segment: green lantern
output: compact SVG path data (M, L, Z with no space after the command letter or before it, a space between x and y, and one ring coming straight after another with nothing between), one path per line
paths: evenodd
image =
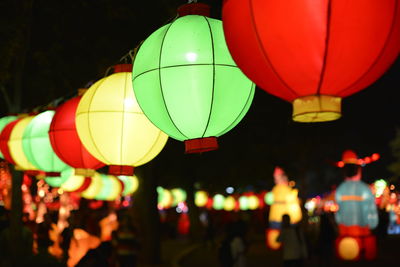
M178 205L181 201L182 202L186 201L187 196L186 191L180 188L175 188L171 190L171 195L172 193L173 199L172 206L174 207Z
M220 194L216 194L215 196L214 194L213 201L213 208L216 210L222 210L224 208L225 198L224 196Z
M134 92L140 106L144 113L154 125L173 138L185 142L186 153L198 153L218 149L217 138L230 130L238 124L248 111L254 97L255 85L242 73L233 60L228 50L225 40L221 21L204 16L194 15L186 15L160 28L147 38L139 49L134 61L132 74Z
M71 177L64 172L66 171L64 171L59 175L61 176L53 177L45 177L44 179L46 183L52 187L56 187L57 188L63 186L61 185L68 180Z
M241 196L239 199L239 206L240 210L248 210L249 208L249 200L247 196Z
M6 116L1 118L0 119L0 133L1 133L5 126L11 122L17 119L17 117L15 116ZM0 152L0 158L4 159L4 157L1 151Z
M54 115L55 111L51 110L48 110L37 115L30 121L25 130L23 134L23 138L22 142L23 146L23 150L29 162L39 169L46 172L46 176L59 176L59 173L68 168L70 168L67 164L60 160L56 154L55 154L51 145L48 133L51 122Z

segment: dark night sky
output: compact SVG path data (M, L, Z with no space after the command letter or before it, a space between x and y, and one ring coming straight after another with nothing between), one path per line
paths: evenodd
M291 104L268 94L264 90L257 89L253 104L243 121L234 129L219 139L220 150L201 155L201 169L199 176L208 176L212 179L220 177L229 185L230 179L234 180L256 176L252 181L268 181L260 185L272 186L271 174L273 164L280 164L285 166L292 177L301 176L300 172L304 170L307 184L322 181L323 186L308 191L324 190L339 180L329 179L330 172L336 174L327 161L338 161L344 149L353 148L362 158L376 152L381 154L382 159L365 168L365 179L389 178L391 174L387 170L387 165L393 161L388 143L394 138L396 129L400 124L400 103L398 91L400 87L400 60L398 59L382 78L366 89L343 100L342 118L333 122L310 124L295 123L291 119ZM27 112L34 107L46 104L53 100L70 94L90 81L96 80L102 77L108 67L116 63L126 53L162 25L175 16L176 7L186 2L179 0L140 1L130 0L113 1L109 0L51 1L35 0L31 25L31 40L28 53L23 84L24 92L23 107ZM170 169L180 168L178 164L171 163L171 158L177 158L180 163L183 156L184 144L171 139L164 150L156 160L163 166L170 165ZM12 8L8 11L3 11L3 19L10 21L19 18L12 15L16 12ZM209 1L214 8L214 18L219 16L220 1ZM5 6L14 2L7 0Z

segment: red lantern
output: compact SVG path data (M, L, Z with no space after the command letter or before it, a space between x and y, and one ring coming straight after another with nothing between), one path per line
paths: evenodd
M11 156L10 151L8 146L8 142L12 131L14 127L21 119L17 119L7 124L4 128L0 135L0 149L3 155L5 160L10 163L14 165L16 164L14 160Z
M82 96L78 96L71 99L58 107L51 123L49 133L51 144L57 156L63 161L75 169L75 174L79 175L88 176L93 175L95 169L102 168L104 164L92 156L83 145L78 136L75 124L75 115L77 107Z
M293 120L303 122L316 122L336 119L340 117L341 99L362 90L378 79L385 72L398 56L400 48L400 3L396 0L354 0L350 1L338 0L311 1L307 0L286 1L266 0L225 0L223 7L223 23L226 40L230 51L236 63L248 77L264 90L293 104Z

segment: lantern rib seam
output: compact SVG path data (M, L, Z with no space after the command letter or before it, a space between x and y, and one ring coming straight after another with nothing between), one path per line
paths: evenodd
M242 108L242 109L238 114L236 118L232 121L228 127L224 130L220 132L216 135L217 137L223 134L227 131L227 129L231 129L232 125L236 125L237 123L235 122L239 119L243 112L246 108L250 100L251 103L252 96L255 91L255 85L252 81L251 84L248 96L246 101Z
M175 21L171 23L170 23L165 32L161 42L160 48L159 59L158 72L160 88L162 99L164 103L165 107L165 109L171 122L179 133L187 139L189 138L179 130L181 129L178 128L173 120L168 108L167 104L165 100L163 89L161 78L161 62L163 47L165 40L167 34L173 24L176 20Z
M251 26L252 26L254 33L256 37L258 47L261 51L263 56L264 56L264 59L271 68L271 70L275 73L278 80L295 96L294 98L300 97L299 96L283 79L278 73L276 69L274 67L268 56L268 54L265 50L261 44L261 39L258 32L256 27L254 13L253 0L248 0L247 2L249 3L250 9Z
M200 136L204 137L206 134L211 118L213 107L214 102L215 84L215 77L216 73L215 64L215 55L214 44L214 40L212 32L211 26L208 20L205 16L202 17L205 19L209 29L210 39L211 39L212 55L212 66L213 70L212 87L212 93L210 106L208 118L203 134Z
M88 117L87 121L88 125L88 130L91 140L91 142L97 151L105 161L106 162L111 162L107 160L103 154L99 149L97 145L93 140L94 139L92 133L90 126L90 112L88 112L89 110L96 92L104 82L106 78L103 78L100 82L98 86L95 89L94 87L94 92L91 96L89 101L88 108L86 112L82 112L82 114L85 113L87 113Z
M150 69L143 72L135 76L133 79L134 80L140 76L147 73L154 71L161 70L159 69L164 69L178 67L195 66L205 66L212 65L212 63L197 63L195 64L181 64L168 66L164 66L162 67ZM236 65L226 64L213 64L216 66L222 66L236 68L238 67Z
M392 19L391 27L385 42L380 52L374 61L364 74L360 76L357 80L350 85L338 92L337 95L342 95L342 93L351 89L355 87L357 83L359 83L373 68L378 62L386 50L386 48L388 45L390 38L393 34L394 28L398 15L398 8L399 10L398 4L399 6L398 1L395 1L394 13ZM374 82L377 80L374 80L374 81L368 84L368 86ZM396 58L395 56L394 61Z
M138 160L136 161L139 162L143 161L143 159L144 159L150 154L153 152L153 149L156 145L157 144L159 143L157 142L161 136L162 132L161 130L160 130L156 139L155 138L156 142L153 142L153 143L150 149L148 149L148 151Z
M332 2L331 0L328 0L327 15L326 28L325 47L324 55L320 74L319 81L317 89L317 95L320 95L321 89L325 76L326 72L326 68L328 56L329 46L330 36L331 22ZM319 100L320 107L321 109L321 103Z
M124 162L123 161L122 159L123 157L123 150L124 146L123 145L124 133L125 115L125 108L126 104L125 104L127 83L127 76L129 76L125 73L124 72L125 80L124 88L123 105L122 116L121 133L119 149L120 149L120 163Z

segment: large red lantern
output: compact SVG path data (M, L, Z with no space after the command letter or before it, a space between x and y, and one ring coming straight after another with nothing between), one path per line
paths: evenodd
M88 176L93 175L95 170L104 166L104 164L92 156L83 145L78 136L75 124L75 115L81 96L79 96L71 99L58 107L51 123L49 133L51 144L54 151L60 159L75 169L75 174L79 175Z
M288 1L266 0L225 0L223 6L223 26L228 47L236 63L248 77L264 90L293 104L293 120L301 122L315 122L338 119L341 115L341 99L362 90L378 79L385 72L398 56L400 48L400 2L396 0L328 0L316 1L304 0Z

